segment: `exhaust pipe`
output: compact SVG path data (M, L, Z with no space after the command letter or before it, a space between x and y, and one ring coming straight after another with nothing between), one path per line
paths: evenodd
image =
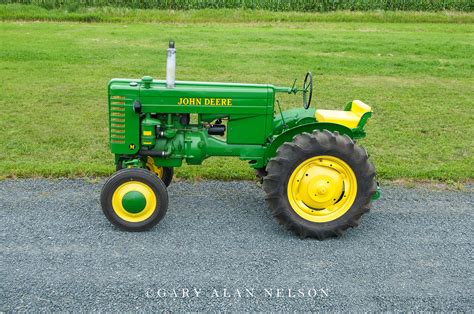
M169 44L169 48L167 50L167 67L166 80L166 84L167 88L174 88L175 86L175 81L176 61L176 51L174 45L174 41L170 40Z

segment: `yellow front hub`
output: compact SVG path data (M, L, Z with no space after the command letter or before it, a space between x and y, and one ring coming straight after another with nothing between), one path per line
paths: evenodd
M147 184L137 181L130 181L120 185L114 192L112 198L112 206L116 214L122 219L129 222L140 222L146 220L152 215L156 208L157 200L155 193Z
M324 155L310 158L301 163L293 172L290 177L288 184L288 199L295 213L306 220L319 223L327 222L335 220L345 214L350 208L354 202L357 192L357 182L355 174L349 165L345 162L337 157Z

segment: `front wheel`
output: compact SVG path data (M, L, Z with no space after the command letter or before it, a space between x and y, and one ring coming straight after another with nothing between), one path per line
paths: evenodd
M360 217L369 210L372 197L376 191L375 170L364 149L355 144L348 136L325 131L316 131L312 134L304 133L296 136L292 142L284 143L279 149L276 156L269 161L266 169L268 174L264 178L263 187L267 195L267 202L277 220L289 229L302 237L313 237L318 239L339 236L347 229L358 225Z
M105 215L111 223L124 230L131 231L142 231L150 228L155 225L165 216L168 205L168 194L165 185L159 177L147 170L139 168L127 168L116 172L107 180L102 189L101 194L101 203L102 209Z

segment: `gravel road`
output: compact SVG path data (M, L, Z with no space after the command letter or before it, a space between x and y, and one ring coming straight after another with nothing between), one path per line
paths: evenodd
M344 237L321 242L310 239L300 240L277 225L265 204L263 191L252 182L176 182L169 187L170 205L166 218L155 228L144 233L127 233L114 228L103 216L98 202L102 182L92 183L81 180L5 180L0 182L1 258L0 311L51 310L98 310L102 311L133 310L252 310L267 311L314 310L358 311L387 310L472 311L474 307L473 286L473 222L474 192L430 191L424 188L386 187L370 213L364 216L361 226L348 232Z

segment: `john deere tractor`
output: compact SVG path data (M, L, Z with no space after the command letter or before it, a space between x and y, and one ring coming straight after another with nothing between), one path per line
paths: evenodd
M172 181L174 168L182 165L183 161L191 165L199 165L207 158L213 156L233 156L248 162L262 182L268 205L279 223L300 236L321 239L341 235L345 230L358 224L361 216L368 211L372 200L379 196L374 167L365 150L354 141L365 136L364 126L372 113L371 107L359 100L349 101L341 111L310 108L313 88L312 74L307 72L302 87L283 87L266 84L248 84L175 81L175 43L169 43L166 80L155 80L149 76L138 79L112 79L108 85L109 123L110 148L115 157L116 171L106 182L101 193L101 206L106 217L119 228L130 231L142 231L156 225L164 216L168 207L167 187ZM303 108L281 111L277 99L279 93L302 94Z

